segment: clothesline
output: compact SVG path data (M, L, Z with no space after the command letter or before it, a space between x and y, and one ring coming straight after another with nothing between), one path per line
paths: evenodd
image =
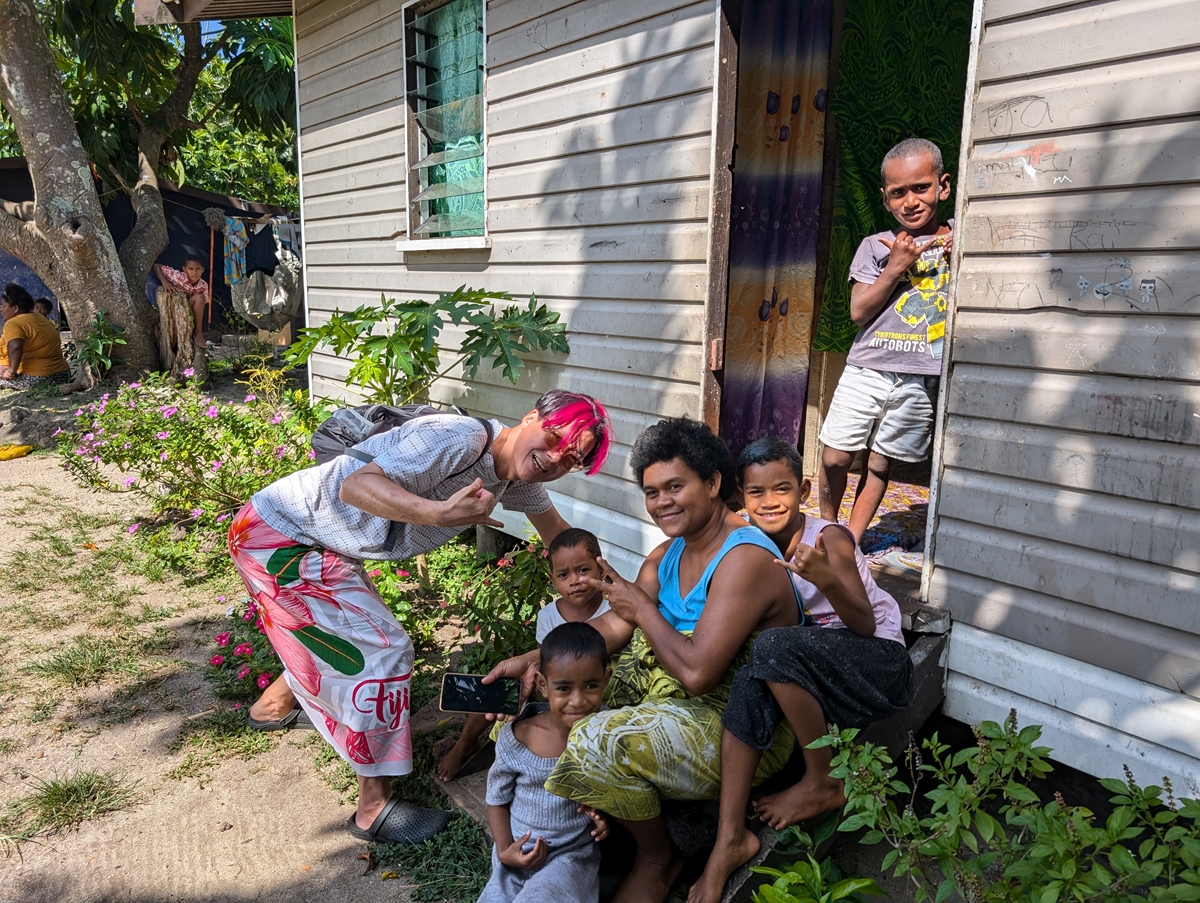
M298 222L298 219L285 214L275 214L267 213L259 215L241 214L225 212L226 217L242 220L248 222L265 224L275 220L284 220L290 223ZM200 213L206 208L199 208L173 200L164 199L164 204L169 204ZM210 203L209 207L220 205Z

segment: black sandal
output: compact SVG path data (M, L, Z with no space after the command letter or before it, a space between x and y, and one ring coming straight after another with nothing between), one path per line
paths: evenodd
M402 800L393 794L374 821L369 829L363 829L357 825L354 814L350 816L346 826L349 832L358 839L369 842L416 845L430 840L445 828L451 816L449 812L418 807Z
M248 725L251 729L262 732L267 732L294 729L302 729L315 730L315 726L309 717L298 704L294 709L282 718L274 720L259 720L248 716Z

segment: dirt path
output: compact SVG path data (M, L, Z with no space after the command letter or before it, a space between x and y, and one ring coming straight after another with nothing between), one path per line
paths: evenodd
M237 746L180 746L181 740L212 721L218 703L202 676L214 628L238 588L225 578L189 587L169 576L157 582L135 572L127 530L143 506L135 497L91 494L75 485L60 469L57 455L43 453L0 463L0 678L0 808L31 796L40 782L91 772L112 775L135 794L129 806L20 847L20 855L0 853L0 903L154 903L158 901L367 903L408 900L402 880L383 882L354 857L366 848L342 830L351 809L316 773L312 732L277 735L248 759L237 758ZM30 669L65 651L98 648L115 663L110 674L76 688L54 671Z

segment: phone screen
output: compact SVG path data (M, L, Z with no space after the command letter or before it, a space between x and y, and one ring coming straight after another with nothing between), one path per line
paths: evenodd
M501 678L490 684L482 684L482 675L447 673L443 678L440 706L441 711L514 715L520 712L519 694L520 681L510 678Z

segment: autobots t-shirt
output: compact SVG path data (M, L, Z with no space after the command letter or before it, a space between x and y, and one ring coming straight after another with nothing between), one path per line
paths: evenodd
M915 239L922 252L898 282L890 299L873 321L861 328L855 339L847 359L848 364L880 371L926 375L940 375L949 275L949 260L943 245L944 237L925 236ZM882 273L890 257L890 249L882 240L895 241L895 232L887 231L869 236L861 243L851 264L849 276L851 281L874 285Z

